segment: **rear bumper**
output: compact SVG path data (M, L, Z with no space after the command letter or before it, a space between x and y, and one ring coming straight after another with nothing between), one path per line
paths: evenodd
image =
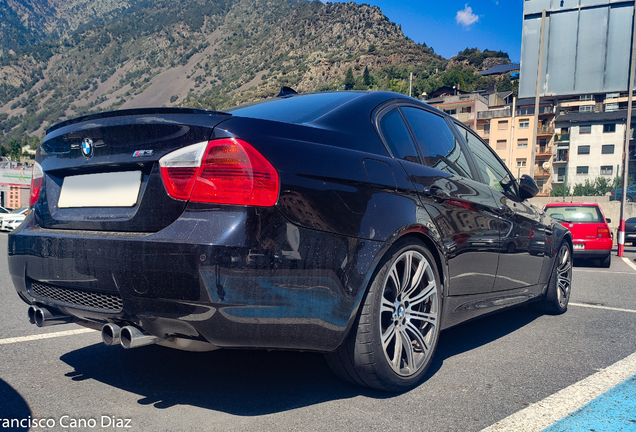
M154 234L41 229L30 219L9 236L9 270L17 291L27 303L52 306L79 319L99 324L108 322L137 325L149 333L162 338L177 337L206 341L220 347L251 347L331 351L341 343L354 316L377 260L387 246L385 243L346 237L298 227L285 220L277 210L234 207L214 208L189 205L184 214L170 226Z

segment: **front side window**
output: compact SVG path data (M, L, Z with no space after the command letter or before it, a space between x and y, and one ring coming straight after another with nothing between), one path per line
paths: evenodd
M400 113L397 109L393 109L382 116L379 123L379 127L384 138L394 157L411 162L420 163L420 159L409 131Z
M470 169L465 155L457 140L446 122L442 117L424 110L412 107L402 107L400 109L404 115L414 135L425 163L428 166L434 168L453 174L470 178Z
M514 181L503 164L491 150L489 146L483 142L480 138L471 131L465 127L458 125L457 127L463 138L464 137L479 171L480 171L483 182L499 190L503 190L512 194L516 194L516 189L514 185Z

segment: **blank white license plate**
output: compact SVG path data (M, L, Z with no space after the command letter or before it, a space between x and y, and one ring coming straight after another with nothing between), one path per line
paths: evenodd
M585 249L585 245L583 244L573 244L574 251L575 250L581 250Z
M97 207L133 207L137 201L141 184L142 171L131 171L123 172L92 174L65 177L58 202L58 208Z

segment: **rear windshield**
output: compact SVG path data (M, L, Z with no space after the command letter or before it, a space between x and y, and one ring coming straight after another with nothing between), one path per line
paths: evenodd
M577 223L600 223L604 222L601 212L597 207L591 206L561 206L557 207L547 207L545 210L547 214L557 221L565 221Z
M225 111L235 116L245 117L299 124L313 121L344 104L359 97L364 95L364 93L349 92L328 92L296 96L285 98L276 98L262 101L252 104L239 106Z

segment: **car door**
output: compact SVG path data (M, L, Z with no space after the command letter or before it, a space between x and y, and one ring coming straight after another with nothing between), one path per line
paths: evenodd
M449 295L465 295L491 291L495 281L499 251L498 218L491 212L495 203L486 186L472 179L473 170L458 140L442 116L427 110L411 106L392 107L381 114L380 127L386 130L388 123L398 124L403 129L401 142L417 143L412 154L402 158L401 162L426 210L438 227L449 258ZM400 153L397 143L388 144L396 148L395 153Z
M484 183L488 185L489 189L497 203L497 208L501 249L497 274L493 290L500 291L534 285L539 282L544 261L546 238L544 227L541 221L541 211L519 197L517 186L512 175L487 144L482 141L475 133L457 121L456 125L470 150L474 162Z

